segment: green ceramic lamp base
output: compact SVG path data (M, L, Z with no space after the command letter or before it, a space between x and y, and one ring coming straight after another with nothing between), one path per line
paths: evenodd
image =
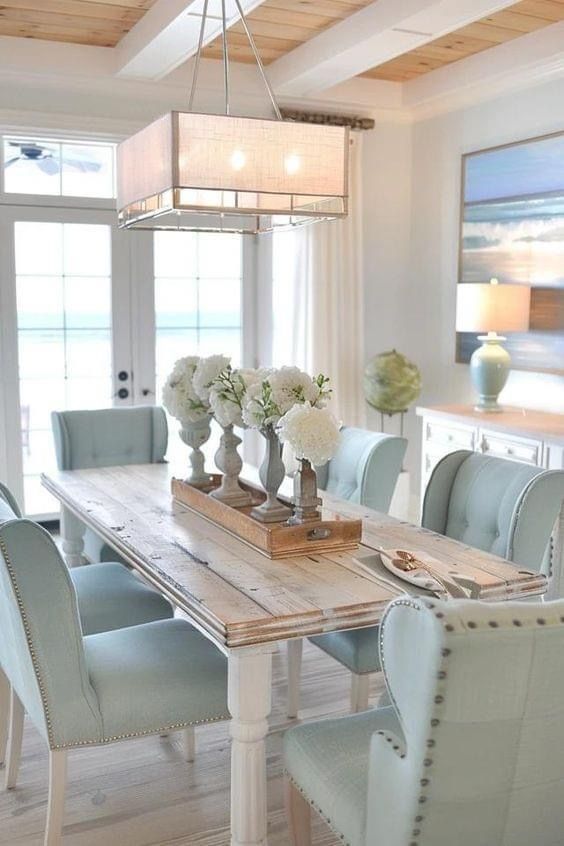
M472 355L470 363L470 370L472 381L479 395L479 400L474 409L484 413L498 413L502 411L502 407L498 403L498 396L505 385L509 374L511 361L509 353L499 344L506 339L492 332L478 337L483 343Z

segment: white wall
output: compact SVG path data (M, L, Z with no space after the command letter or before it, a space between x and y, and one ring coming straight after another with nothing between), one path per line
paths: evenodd
M377 325L381 338L367 342L367 356L375 348L396 344L420 366L424 378L420 404L459 402L469 403L474 399L467 365L455 364L455 306L459 233L460 185L460 160L463 153L564 129L564 82L555 81L472 107L416 123L411 128L411 154L397 136L404 128L377 128L374 134L374 158L367 157L366 192L383 190L378 212L367 203L367 225L379 224L383 230L371 241L371 233L367 233L366 249L367 265L378 266L378 254L382 271L374 287L367 272L367 326ZM501 398L504 403L564 413L564 376L513 371ZM411 413L408 423L410 442L408 465L418 479L420 424ZM409 227L400 215L407 196L410 202ZM392 180L397 180L397 196L389 205ZM406 188L404 171L411 174L411 186ZM375 160L380 152L386 155L382 161ZM397 262L398 274L390 267ZM407 265L401 254L408 253ZM382 171L370 176L373 168Z

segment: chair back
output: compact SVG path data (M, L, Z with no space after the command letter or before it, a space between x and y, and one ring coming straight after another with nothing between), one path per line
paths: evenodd
M25 519L16 519L0 524L0 665L32 720L51 748L103 736L98 700L90 682L86 666L75 590L66 567L50 535L36 523Z
M15 498L8 487L1 482L0 483L0 524L9 520L20 517L22 516L20 508Z
M366 845L415 846L559 846L564 828L564 755L564 602L490 604L467 600L444 603L407 597L393 602L383 617L380 654L389 691L405 736L398 738L374 734L371 742L368 788Z
M422 523L424 527L467 544L552 576L550 598L564 596L564 578L561 565L551 559L551 535L564 499L564 471L548 471L519 462L487 456L463 450L449 454L438 463L429 481L423 502Z
M325 465L317 470L319 488L339 498L360 504L383 513L388 512L401 468L407 445L406 439L395 436L349 427L342 427L340 434L340 443L336 455Z
M165 411L160 407L140 406L136 407L52 412L51 417L58 468L63 470L133 464L162 462L167 448L168 432Z

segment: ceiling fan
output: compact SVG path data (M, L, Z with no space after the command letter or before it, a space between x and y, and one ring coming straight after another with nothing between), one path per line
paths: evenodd
M44 146L33 141L8 141L9 146L18 149L20 153L5 161L5 169L19 161L34 161L42 171L50 175L59 174L62 164L83 172L96 172L100 170L101 163L93 160L87 156L75 151L67 150L63 144L61 158L59 156L57 147Z

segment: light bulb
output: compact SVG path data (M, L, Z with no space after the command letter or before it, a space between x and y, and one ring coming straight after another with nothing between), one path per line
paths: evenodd
M232 153L231 160L231 165L234 170L241 170L245 166L246 162L246 157L244 153L240 150L236 150Z
M295 154L291 154L285 158L285 168L287 173L291 175L296 173L300 168L301 162L299 156Z

